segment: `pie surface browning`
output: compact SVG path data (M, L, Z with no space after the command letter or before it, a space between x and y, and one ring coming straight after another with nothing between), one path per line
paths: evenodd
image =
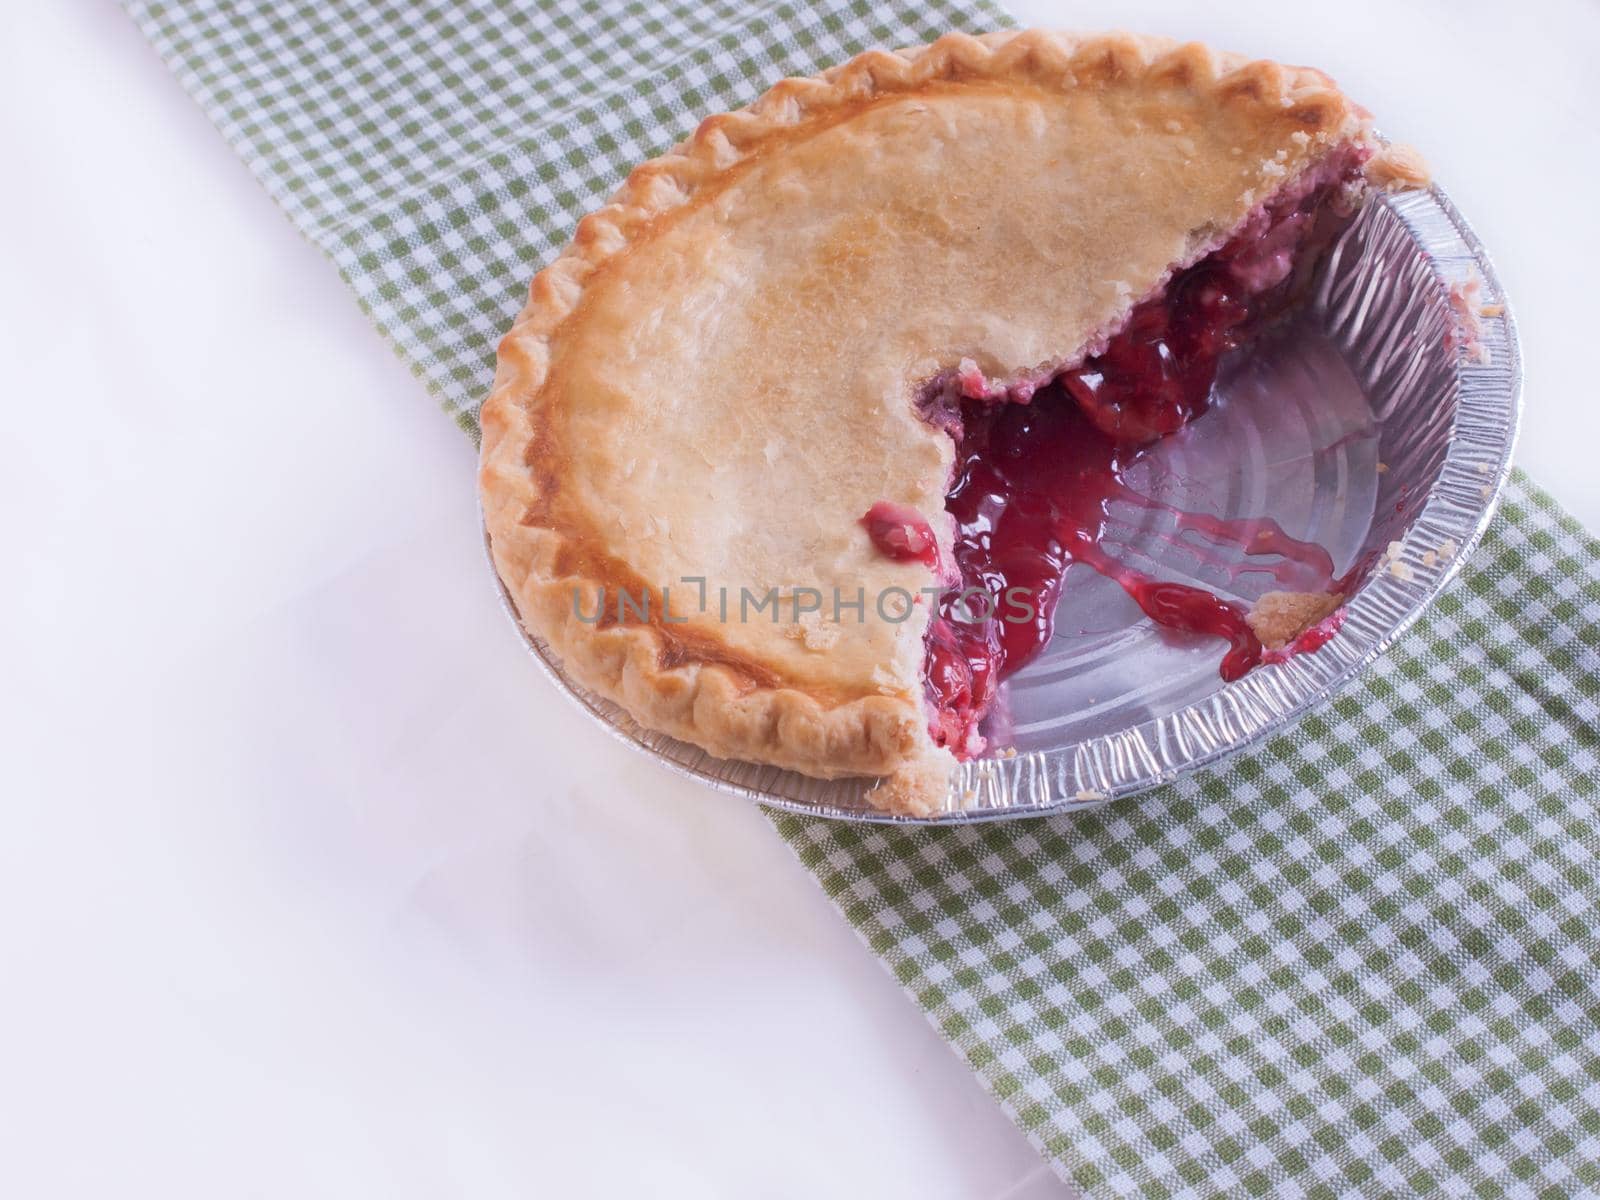
M950 756L929 741L921 677L927 600L906 620L887 619L873 598L938 586L935 570L880 555L859 520L884 499L922 512L949 553L944 496L954 452L949 437L919 416L915 400L927 382L969 360L991 381L1042 377L1091 353L1172 271L1214 249L1256 206L1335 147L1371 138L1365 115L1316 72L1218 55L1202 47L1120 35L1087 37L1033 31L976 38L957 35L902 53L871 52L819 78L783 81L747 110L708 119L689 142L636 170L608 207L584 219L570 248L535 279L529 303L502 343L495 386L483 409L482 496L496 565L530 631L547 640L576 679L625 706L641 723L727 755L823 775L891 775L879 801L914 812L940 802ZM653 596L649 619L617 610L617 590ZM740 599L777 590L780 611L740 615ZM795 621L794 590L814 589L824 611ZM833 597L867 602L833 620Z

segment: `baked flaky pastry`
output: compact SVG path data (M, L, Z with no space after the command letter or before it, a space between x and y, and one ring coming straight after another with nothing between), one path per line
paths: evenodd
M746 109L707 118L689 141L635 169L609 203L580 222L571 245L533 280L529 302L501 343L494 387L482 409L481 496L496 565L528 629L548 643L574 677L650 726L724 756L760 761L822 777L885 776L873 798L889 809L922 814L944 804L950 766L983 746L977 729L1005 661L949 687L927 679L953 669L931 647L952 634L939 589L972 581L968 526L945 510L954 466L973 458L974 428L991 409L1076 400L1097 437L1137 442L1171 432L1204 403L1183 391L1158 402L1110 388L1131 327L1172 311L1168 282L1193 279L1192 263L1225 279L1245 308L1286 291L1324 208L1347 214L1369 182L1404 185L1422 178L1411 158L1381 152L1367 116L1320 73L1130 34L1083 36L1035 30L975 37L953 34L914 50L869 52L817 77L783 80ZM1238 342L1211 336L1212 310L1185 300L1183 338L1163 332L1162 361L1212 356ZM1274 595L1262 627L1279 647L1301 632L1284 614L1324 618L1340 598Z

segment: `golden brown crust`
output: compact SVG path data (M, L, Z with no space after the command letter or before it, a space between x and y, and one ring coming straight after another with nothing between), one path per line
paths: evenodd
M501 343L494 386L482 409L481 496L496 566L529 630L546 640L575 678L625 707L638 721L721 755L765 762L819 776L893 775L879 798L900 811L927 811L952 760L928 739L918 680L922 622L837 634L820 652L805 630L729 632L692 619L682 631L660 619L587 623L574 599L604 585L652 580L673 584L680 566L722 553L706 543L680 548L672 513L699 502L693 478L657 479L654 492L631 482L636 464L608 431L644 427L659 434L680 396L639 401L657 377L694 368L695 331L676 333L646 365L620 361L639 327L682 320L703 280L722 267L720 233L748 188L823 187L829 155L858 155L863 168L914 171L916 158L900 140L909 121L932 138L960 138L964 110L987 103L1005 127L1061 156L1081 152L1054 126L1084 112L1082 97L1118 113L1102 138L1148 137L1152 152L1195 155L1182 185L1152 199L1171 210L1172 236L1152 248L1071 321L1054 326L1017 319L977 332L955 320L899 329L906 348L941 339L938 359L908 358L894 368L903 392L918 371L948 368L953 351L988 334L999 347L982 366L994 375L1058 365L1108 333L1166 271L1207 251L1248 208L1333 146L1370 136L1366 116L1320 73L1127 34L1083 36L1034 30L973 37L952 33L923 48L866 53L817 77L782 80L746 109L708 117L688 141L635 169L608 204L579 222L572 244L533 280L528 304ZM949 446L883 393L886 366L875 359L857 367L874 420L894 427L876 443L865 425L855 432L868 489L939 515ZM856 546L829 543L817 552L837 567L834 579L913 589L932 580L923 568L872 560ZM829 236L831 280L880 268L868 228L857 241ZM770 581L772 562L747 545L723 566L729 580ZM776 487L802 435L786 426L764 444ZM668 314L627 308L636 283L657 281L675 304ZM778 387L770 378L727 366L722 386ZM1199 211L1186 192L1203 192L1209 171L1216 198ZM827 316L829 297L802 299L817 321ZM1048 301L1075 302L1071 279ZM618 544L641 548L632 562L616 553ZM1219 137L1235 135L1232 164ZM859 499L846 487L841 512ZM792 546L767 556L780 564Z

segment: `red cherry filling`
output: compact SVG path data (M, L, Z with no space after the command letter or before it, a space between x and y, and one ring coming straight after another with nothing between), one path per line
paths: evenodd
M1117 442L1143 444L1175 432L1206 406L1219 357L1237 346L1253 311L1248 294L1229 273L1225 262L1208 261L1177 275L1160 302L1146 302L1135 309L1127 325L1103 353L1058 377L1097 429Z
M936 538L929 524L916 509L886 500L875 503L860 520L874 545L884 556L896 561L918 561L931 568L937 568L938 554Z
M1219 673L1233 681L1258 664L1317 649L1338 630L1337 613L1280 650L1266 651L1238 605L1191 586L1157 580L1117 562L1101 545L1111 500L1153 504L1124 485L1124 474L1149 445L1205 411L1221 357L1245 343L1293 302L1326 246L1350 216L1344 203L1365 154L1352 149L1329 162L1260 210L1221 249L1174 275L1162 293L1139 304L1103 351L1042 387L997 392L968 377L929 391L928 417L956 438L956 464L945 504L956 524L953 555L961 582L943 595L926 634L925 682L934 741L967 758L984 747L977 725L993 705L1000 684L1048 643L1064 574L1071 563L1082 562L1119 583L1153 621L1167 628L1222 637L1229 643ZM1269 520L1230 522L1198 514L1175 515L1217 542L1235 541L1246 552L1290 555L1326 582L1333 567L1321 549L1295 541ZM915 512L881 501L863 519L876 546L891 558L937 564L932 534Z

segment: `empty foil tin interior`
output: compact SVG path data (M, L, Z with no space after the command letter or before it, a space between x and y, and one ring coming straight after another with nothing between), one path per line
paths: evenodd
M941 823L1044 814L1089 807L1154 786L1269 736L1327 697L1395 639L1453 575L1484 531L1508 474L1520 407L1521 363L1514 325L1483 247L1438 189L1381 197L1368 205L1331 252L1310 302L1294 323L1223 368L1213 408L1139 464L1146 477L1129 481L1172 508L1231 518L1272 517L1292 535L1328 550L1337 572L1371 563L1337 636L1322 648L1224 685L1217 671L1224 647L1218 639L1162 632L1114 584L1080 565L1069 572L1052 643L1009 682L1000 709L986 727L994 755L964 765L953 781ZM545 644L524 631L502 586L505 608L544 671L614 734L678 770L722 790L808 814L860 820L909 821L877 811L865 797L874 780L824 781L770 767L723 759L638 725L618 707L572 683ZM1114 517L1109 541L1131 565L1247 602L1273 586L1270 578L1178 535L1158 508L1131 509ZM1485 307L1474 346L1462 344L1463 289L1476 285L1470 304Z

